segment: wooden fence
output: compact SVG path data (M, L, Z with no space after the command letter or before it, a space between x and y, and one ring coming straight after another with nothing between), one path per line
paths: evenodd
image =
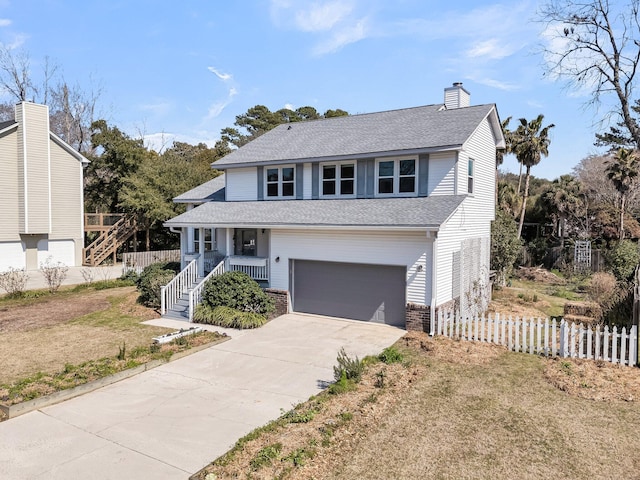
M180 249L176 250L165 250L157 251L135 252L122 253L123 272L126 274L130 271L134 271L138 274L140 274L144 268L154 263L175 261L180 262Z
M637 365L637 326L633 325L628 332L624 326L620 331L615 326L610 330L608 326L600 327L593 327L569 323L564 320L559 321L546 319L515 319L502 317L498 314L469 318L461 318L459 314L454 314L447 312L439 312L434 334L463 340L484 342L502 345L513 351L555 357L554 356L600 360L617 364L632 366Z

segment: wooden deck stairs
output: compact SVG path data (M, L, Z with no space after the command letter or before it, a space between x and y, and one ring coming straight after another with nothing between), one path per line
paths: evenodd
M90 266L95 266L99 265L105 260L111 256L115 256L117 249L133 236L137 230L137 219L136 215L125 214L118 215L116 221L111 225L104 226L101 218L100 227L85 220L85 231L101 231L100 235L89 245L83 249L83 265Z

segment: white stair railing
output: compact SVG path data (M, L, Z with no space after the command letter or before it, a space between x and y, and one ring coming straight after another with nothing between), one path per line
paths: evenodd
M197 280L197 260L193 260L179 273L165 286L161 287L161 314L164 315L181 297Z
M224 273L226 271L225 264L225 260L222 260L194 289L189 292L189 304L188 317L190 322L192 322L195 308L202 300L202 292L207 281L214 276Z

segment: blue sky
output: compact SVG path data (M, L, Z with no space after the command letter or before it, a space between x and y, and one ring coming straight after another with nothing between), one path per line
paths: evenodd
M372 0L247 0L243 1L185 0L179 3L159 0L99 1L81 0L0 0L0 43L29 52L34 79L39 77L45 55L58 64L67 82L89 89L101 86L100 115L133 136L143 133L148 144L157 146L174 138L192 143L203 141L213 145L223 127L232 126L236 115L259 103L273 109L311 105L321 112L338 107L355 114L443 102L443 89L460 80L471 94L471 104L496 103L501 118L533 118L543 112L546 123L554 123L550 155L532 170L533 174L551 179L570 171L582 158L597 151L593 144L599 113L583 107L588 98L565 89L563 84L543 78L542 59L538 54L544 26L534 21L537 1L495 3L490 1ZM516 159L510 158L504 163L507 170L517 172Z

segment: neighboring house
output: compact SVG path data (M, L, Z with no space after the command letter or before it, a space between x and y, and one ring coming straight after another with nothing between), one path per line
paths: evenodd
M469 106L469 93L458 83L446 89L444 104L280 125L212 164L226 174L174 199L188 204L188 211L164 223L180 233L184 264L194 259L200 275L209 271L222 259L225 269L244 270L262 283L279 302L281 309L385 323L411 329L430 331L431 321L439 308L481 309L489 299L490 226L494 216L496 149L505 145L495 104Z
M83 166L89 161L49 130L49 107L22 101L15 106L15 120L0 122L0 225L0 272L12 268L36 269L51 256L54 262L61 262L68 266L78 266L82 264L82 252L84 239L83 224Z

